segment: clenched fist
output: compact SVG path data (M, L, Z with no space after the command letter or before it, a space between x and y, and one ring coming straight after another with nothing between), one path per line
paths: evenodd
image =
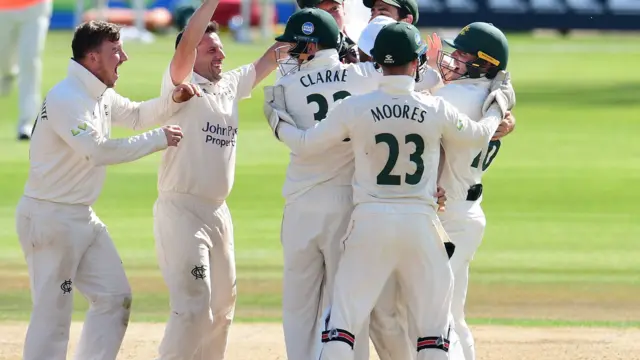
M445 189L437 185L437 191L435 195L437 199L438 207L438 212L442 212L445 211L445 203L447 199Z
M164 132L167 139L167 142L168 146L177 146L183 136L183 134L180 127L176 125L166 125L168 126L163 126L162 129Z
M199 88L195 84L191 84L187 83L188 84L180 84L174 88L172 95L173 102L180 103L185 102L189 100L194 96L200 97L201 95Z

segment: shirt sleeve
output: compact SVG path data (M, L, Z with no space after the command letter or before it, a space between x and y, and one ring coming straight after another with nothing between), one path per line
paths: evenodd
M443 85L442 79L440 73L431 67L427 66L426 70L421 76L419 80L416 84L415 90L419 92L428 91L433 94L437 89Z
M341 142L349 136L349 129L346 123L345 119L352 119L351 112L347 102L337 102L335 108L330 111L325 119L316 124L313 128L308 129L305 131L283 122L279 124L277 132L280 139L283 142L296 154L317 153L327 149Z
M251 97L251 93L254 87L256 76L256 72L254 64L249 64L233 70L227 73L230 82L235 86L236 92L236 96L238 100L246 99Z
M176 87L173 83L170 72L170 64L169 64L163 75L163 77L161 85L161 96L163 96L172 93L173 89ZM193 71L185 78L184 83L186 83L192 81L193 75Z
M162 129L155 129L136 136L120 139L110 139L103 135L101 129L96 129L93 119L93 109L85 108L80 105L75 104L73 98L57 99L55 97L46 103L49 120L53 129L72 149L90 162L93 166L100 166L130 162L167 147L167 140Z
M443 99L440 99L439 109L439 113L443 122L443 127L442 131L444 139L467 144L470 146L481 145L488 143L502 120L502 115L498 109L490 108L482 119L477 122L473 121L467 116L461 113L452 105Z
M172 92L170 91L160 97L142 102L135 102L118 94L114 91L110 91L108 99L111 106L111 118L114 125L120 126L136 130L143 129L158 125L163 125L167 123L173 114L175 114L185 103L175 103L172 98Z

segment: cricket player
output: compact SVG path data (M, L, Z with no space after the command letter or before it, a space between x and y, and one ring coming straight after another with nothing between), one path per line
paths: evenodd
M18 81L19 99L19 113L17 131L17 140L30 140L33 125L41 103L42 54L44 49L46 36L49 26L53 0L1 0L0 5L0 48L2 52L0 59L0 96L6 95L10 92L16 77Z
M270 104L279 117L270 117L270 125L280 139L297 152L312 151L322 155L348 138L355 157L355 172L352 182L355 206L346 236L342 242L343 252L336 276L331 311L326 330L322 333L323 349L321 359L341 360L353 358L354 335L361 331L383 288L392 273L398 273L404 298L418 327L419 337L415 342L418 359L448 359L448 317L452 287L452 274L444 244L445 235L436 214L437 204L435 196L441 137L472 146L488 142L512 101L504 92L504 86L500 81L487 104L485 117L478 123L473 122L442 99L415 92L414 78L419 66L419 57L427 50L418 30L410 24L397 22L382 29L374 45L373 54L375 61L381 65L384 76L380 84L380 89L365 95L354 95L341 102L314 128L303 131L293 126L285 102L275 98Z
M340 240L346 231L353 205L350 181L353 174L352 157L349 152L348 138L325 155L314 154L310 156L292 151L282 194L286 202L283 217L281 235L284 258L283 289L283 326L288 359L318 359L321 344L318 340L322 327L320 323L322 310L328 306L334 277L341 251ZM299 127L305 129L324 119L335 102L351 95L369 92L377 88L380 75L371 63L341 64L339 52L341 32L338 24L329 12L316 8L305 8L293 14L287 22L284 33L275 40L287 43L287 60L281 61L280 67L286 75L278 80L275 88L283 89L283 96L289 105L290 114ZM363 359L368 359L369 350L368 335L364 334L367 340L359 343L359 353Z
M346 231L353 205L351 183L353 172L353 158L347 138L343 144L322 155L314 154L310 155L292 151L283 192L286 202L283 219L281 236L284 254L283 295L283 323L288 357L294 359L314 358L318 344L320 312L327 306L340 253L340 240ZM308 128L324 118L334 103L353 94L362 94L375 90L382 76L372 62L352 64L344 64L340 62L338 53L340 30L335 20L326 12L316 8L307 8L294 13L288 21L283 35L275 40L288 43L286 60L281 61L281 66L291 69L270 90L280 89L283 97L289 105L290 114L299 128ZM368 340L362 342L360 354L368 360ZM435 84L423 81L418 84L423 87Z
M160 360L177 359L222 360L226 351L228 333L234 314L236 299L236 275L232 219L226 201L233 186L239 126L238 117L239 101L250 97L253 88L276 68L275 45L266 51L264 55L252 63L224 72L223 65L226 55L218 33L218 25L210 20L218 4L218 0L206 0L194 13L183 32L178 35L174 55L162 78L161 93L166 95L185 82L195 83L201 89L202 97L188 103L170 120L181 126L185 138L180 147L163 154L158 174L158 197L154 209L154 228L157 257L162 274L169 291L171 312L159 350Z
M462 147L453 142L443 141L443 155L440 160L441 177L440 184L446 191L448 199L445 211L438 214L450 239L456 246L451 262L454 273L454 293L452 303L452 319L455 326L451 334L459 339L459 344L451 346L451 359L475 359L472 335L464 318L464 306L467 292L469 263L481 242L486 222L480 206L482 190L481 176L497 153L501 138L510 132L509 127L516 121L510 114L502 123L489 143L477 148ZM436 91L434 95L444 98L461 112L473 119L481 119L483 104L489 94L489 87L499 71L505 70L508 59L508 45L506 37L498 28L486 23L473 23L463 28L454 42L447 42L452 45L457 41L454 54L439 50L438 63L446 85ZM402 315L402 308L396 309L389 303L388 298L383 298L382 305L375 308L371 318L371 335L376 348L380 347L384 348L399 345L376 337L381 332L392 326L398 312ZM480 160L484 161L485 166L480 164Z
M355 63L359 61L358 58L357 48L354 41L346 34L347 26L352 19L348 18L345 9L344 0L297 0L297 4L300 9L314 8L318 8L327 12L332 16L338 25L340 32L340 36L338 50L340 61L344 63ZM297 68L297 59L290 59L291 61L281 63L276 73L276 81L284 75L289 73Z
M130 138L110 139L111 124L136 129L145 128L180 111L180 103L189 100L198 90L186 83L159 98L140 103L133 102L117 94L113 89L118 78L118 69L128 58L123 49L118 25L99 21L81 24L75 31L72 43L73 58L69 61L67 77L52 88L46 96L35 126L29 154L30 164L28 179L16 212L16 229L28 267L33 308L24 346L23 360L66 360L73 303L73 288L77 288L90 302L75 359L115 360L128 324L132 298L130 287L119 256L106 227L91 208L101 192L107 165L129 162L179 143L182 133L178 126L164 126Z
M456 332L460 339L465 360L475 360L475 353L473 336L465 319L464 309L468 285L470 263L482 240L486 223L486 219L481 206L483 189L482 177L496 157L501 146L501 140L493 140L479 146L468 148L448 139L443 139L442 144L445 154L442 164L442 172L439 184L445 189L448 199L445 211L438 214L447 234L456 246L456 251L451 259L451 265L454 276L454 289L451 310ZM508 42L506 37L496 26L483 22L474 22L464 27L453 41L444 42L454 49L453 54L442 50L439 62L443 78L448 84L434 93L452 104L461 112L473 119L481 119L482 107L488 95L491 82L501 70L506 70L508 62Z

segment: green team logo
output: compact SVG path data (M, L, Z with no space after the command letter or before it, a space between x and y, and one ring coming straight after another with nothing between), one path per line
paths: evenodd
M457 125L456 126L459 131L460 131L464 128L464 124L462 120L463 119L458 119Z
M77 126L76 129L71 129L72 136L76 136L87 130L88 127L86 122L83 122L83 123Z

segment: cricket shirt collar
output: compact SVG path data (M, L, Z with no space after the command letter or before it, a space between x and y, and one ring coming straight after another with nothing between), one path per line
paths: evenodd
M465 78L452 81L449 82L449 84L470 85L479 86L487 89L490 87L492 80L484 77L480 77L482 78Z
M107 86L86 68L73 59L70 60L68 67L68 76L77 80L83 85L92 97L97 99L100 98L107 89Z
M340 64L339 55L336 49L327 49L325 50L320 50L315 53L313 59L308 62L304 63L299 67L302 69L310 69L308 70L324 67L328 65Z
M193 83L200 85L214 85L214 82L210 81L204 77L200 75L195 72L193 72L192 75L192 79Z
M407 75L387 75L382 77L379 84L379 88L383 91L387 93L396 94L403 94L413 92L415 88L415 78Z

